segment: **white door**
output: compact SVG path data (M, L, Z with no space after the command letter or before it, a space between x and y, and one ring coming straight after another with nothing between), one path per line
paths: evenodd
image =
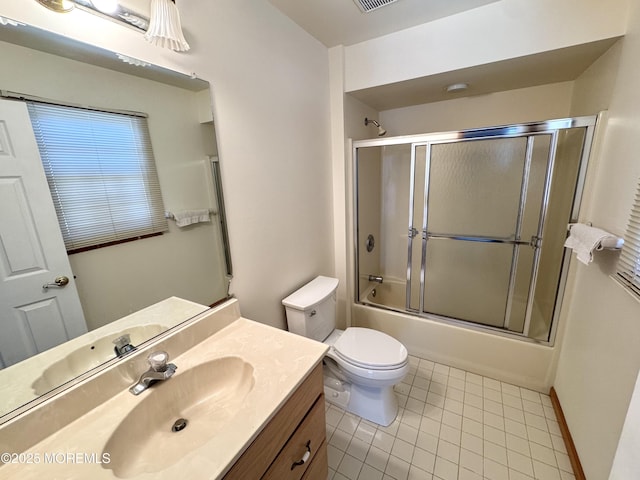
M0 368L6 367L75 337L87 331L85 320L61 234L26 106L23 102L0 99ZM46 284L53 283L56 278L63 276L69 278L69 283L62 287L42 288Z

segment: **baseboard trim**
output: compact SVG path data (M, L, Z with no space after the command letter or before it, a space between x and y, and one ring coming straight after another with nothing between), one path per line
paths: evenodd
M554 387L551 387L549 395L558 421L561 432L573 470L576 480L586 480L586 478L574 443L571 435L558 397Z

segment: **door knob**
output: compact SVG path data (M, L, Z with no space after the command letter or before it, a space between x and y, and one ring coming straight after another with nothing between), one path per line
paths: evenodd
M44 284L42 288L46 290L51 287L62 287L66 286L69 282L69 278L66 276L60 276L55 278L53 283Z

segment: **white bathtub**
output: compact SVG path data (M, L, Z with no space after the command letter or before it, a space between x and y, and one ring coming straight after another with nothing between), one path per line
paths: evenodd
M404 311L406 303L406 282L394 279L385 279L382 284L372 282L365 291L365 294L362 300L365 304Z
M385 278L382 284L372 283L366 287L361 300L362 304L352 303L351 325L372 328L387 333L402 342L407 348L410 354L513 384L547 393L553 382L554 347L504 336L484 330L480 327L432 317L425 318L405 313L406 287L403 281Z

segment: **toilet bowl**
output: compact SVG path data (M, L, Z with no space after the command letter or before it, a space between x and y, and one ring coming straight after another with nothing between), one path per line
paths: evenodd
M329 346L329 350L324 360L325 388L325 399L350 412L375 423L386 426L393 422L398 412L397 399L392 387L401 381L408 372L408 353L404 345L389 335L368 328L350 327L343 331L335 328L337 279L326 277L318 277L281 301L285 306L289 331L320 341Z
M350 395L346 406L336 403L350 412L380 425L387 426L395 419L398 409L397 398L392 388L407 375L409 369L407 349L392 337L381 332L367 328L351 327L344 331L336 330L323 342L331 347L326 357L335 362L340 372L350 384ZM325 397L331 403L333 392Z

